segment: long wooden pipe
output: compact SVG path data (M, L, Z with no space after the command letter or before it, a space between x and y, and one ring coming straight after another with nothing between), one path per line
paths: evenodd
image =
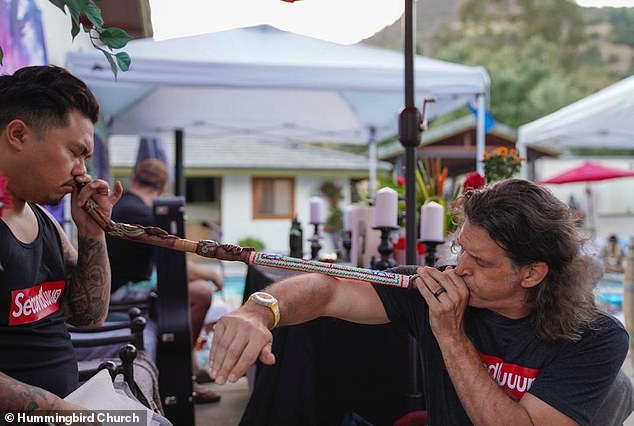
M258 252L252 247L243 247L231 244L222 244L212 240L193 241L175 236L158 227L147 227L139 225L120 223L107 219L94 200L90 199L85 205L85 209L100 227L111 236L123 239L179 251L195 253L204 257L230 261L240 261L246 264L260 265L302 272L310 272L321 273L340 278L345 278L401 287L409 287L417 275L404 275L384 271L372 270L339 264L299 259L287 256Z

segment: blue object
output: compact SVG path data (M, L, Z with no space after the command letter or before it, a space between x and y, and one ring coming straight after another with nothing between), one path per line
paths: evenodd
M486 110L485 111L485 118L484 123L485 133L487 133L491 131L495 126L495 121L490 113L488 109ZM470 102L469 104L468 102L468 107L473 114L477 121L477 114L478 112L476 107Z

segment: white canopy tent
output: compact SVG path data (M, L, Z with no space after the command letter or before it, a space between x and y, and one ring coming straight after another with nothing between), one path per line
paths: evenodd
M93 50L70 53L67 57L67 68L90 85L100 101L111 134L164 135L180 128L188 136L225 140L230 144L247 138L261 141L278 140L367 144L397 134L398 115L403 106L404 62L402 53L359 44L346 46L285 32L269 26L263 25L164 41L140 40L130 42L125 50L133 57L130 72L120 72L116 82L103 55ZM415 61L417 105L421 105L424 96L434 96L437 100L427 109L429 118L451 111L471 101L476 101L482 118L489 84L488 74L483 68L460 65L418 56ZM481 130L481 153L484 153L484 129Z
M634 149L634 75L539 119L519 127L518 134L518 148L521 155L526 158L527 147L543 148L563 153L573 149L585 148L604 149ZM522 171L522 176L526 178L526 167Z

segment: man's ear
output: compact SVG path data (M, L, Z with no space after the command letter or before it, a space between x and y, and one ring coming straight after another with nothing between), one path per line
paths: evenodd
M521 286L525 288L531 288L541 283L545 278L549 271L549 268L546 262L540 261L538 262L534 262L521 268Z
M8 123L5 129L5 133L9 144L13 149L17 151L21 151L24 149L24 145L25 139L27 135L31 130L27 124L23 121L18 119L14 119Z

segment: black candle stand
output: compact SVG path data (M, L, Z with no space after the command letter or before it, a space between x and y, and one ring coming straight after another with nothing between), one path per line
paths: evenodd
M349 262L351 260L350 256L351 254L350 252L352 244L352 231L348 230L344 232L342 244L344 250L343 255L343 259L341 259L345 262Z
M390 233L399 229L400 228L395 227L385 226L378 226L372 228L375 230L380 230L381 234L381 241L378 247L378 251L381 255L381 259L377 262L372 265L373 269L380 270L384 270L396 266L396 262L392 256L394 250L392 245L389 240Z
M436 247L445 241L421 241L425 246L425 266L435 266L438 259L436 255Z
M312 244L310 245L311 251L311 260L318 260L318 256L319 252L322 247L319 241L322 237L319 234L319 223L311 223L314 227L314 234L307 240Z

